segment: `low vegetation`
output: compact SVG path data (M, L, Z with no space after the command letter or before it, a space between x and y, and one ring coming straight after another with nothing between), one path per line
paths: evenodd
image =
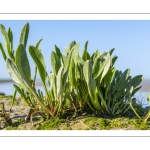
M30 111L29 116L31 123L35 113L39 115L46 121L35 129L55 129L65 123L67 129L67 123L66 118L79 116L85 113L101 117L103 118L92 118L86 119L80 122L83 126L88 127L85 129L112 129L112 124L117 127L115 120L112 122L105 118L110 117L110 118L124 116L128 117L136 115L139 120L144 120L145 126L140 123L142 128L149 128L146 124L150 116L150 112L148 112L138 104L134 95L142 87L139 86L143 79L143 75L138 75L133 78L130 74L130 68L123 71L117 70L114 65L118 57L113 55L114 48L107 52L102 53L97 50L93 54L89 54L87 49L88 41L86 42L81 57L79 54L79 44L73 41L65 49L65 54L62 53L58 47L54 44L54 51L51 52L50 59L52 70L51 72L46 70L46 66L43 54L40 48L40 43L42 39L39 40L35 46L30 45L28 49L30 55L35 65L34 69L35 71L33 75L32 74L26 47L29 33L29 25L27 22L22 29L18 46L15 51L13 47L13 34L10 27L7 32L4 26L0 24L0 30L4 39L4 46L0 42L0 49L10 76L15 83L14 86L14 91L13 100L11 104L15 104L15 98L17 93L19 93L24 103L30 107L32 111ZM35 87L37 74L39 74L44 90L43 92ZM125 127L126 123L117 125L120 126ZM148 100L150 101L150 95L147 96ZM124 122L130 123L130 121L123 121ZM118 120L118 123L122 122ZM70 125L68 129L71 129Z

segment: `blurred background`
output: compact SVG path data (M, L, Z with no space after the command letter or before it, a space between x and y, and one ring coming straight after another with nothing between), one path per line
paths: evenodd
M80 55L84 47L85 42L89 41L88 47L88 51L91 55L94 51L98 50L101 52L108 52L110 49L115 48L113 55L117 55L118 59L116 62L115 67L119 70L123 71L129 67L131 76L142 75L144 76L144 80L142 83L142 87L138 95L139 99L145 99L147 93L150 93L150 31L150 20L40 20L5 20L0 20L0 24L5 25L6 31L10 27L13 33L13 40L14 42L13 49L16 50L19 43L19 41L21 30L25 23L28 22L30 26L29 37L27 45L27 49L31 45L35 45L39 39L43 39L40 46L45 59L47 70L49 73L51 70L50 58L50 54L54 49L54 45L58 46L62 52L65 52L63 47L67 47L70 42L74 40L78 43L80 43ZM5 93L6 95L10 95L14 93L13 84L6 69L6 66L0 51L0 93ZM34 68L34 64L29 55L29 60L32 68ZM4 44L3 38L0 32L0 43ZM39 84L37 85L41 88Z

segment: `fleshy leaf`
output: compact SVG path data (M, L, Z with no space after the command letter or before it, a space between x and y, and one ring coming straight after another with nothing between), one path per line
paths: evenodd
M23 80L17 69L17 68L14 63L13 63L11 59L8 58L6 61L6 66L9 73L13 81L19 84L23 84Z
M21 44L19 44L19 45L16 52L16 58L15 62L16 60L16 65L20 74L24 80L29 84L27 85L30 85L31 73L30 67L26 51L23 45Z
M22 29L20 37L20 43L23 44L25 49L26 49L27 39L28 41L29 28L29 23L26 23Z
M29 47L29 52L37 67L42 81L45 86L46 73L46 69L43 55L42 54L36 47L32 46Z

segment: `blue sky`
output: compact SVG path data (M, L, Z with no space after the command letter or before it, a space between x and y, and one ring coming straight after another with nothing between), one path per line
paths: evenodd
M80 44L80 54L83 49L84 44L87 40L89 41L88 48L89 53L92 54L95 50L99 50L101 52L108 52L111 48L115 48L114 55L118 55L118 59L115 65L117 69L123 71L128 68L132 69L131 70L131 75L134 76L142 74L146 80L150 78L150 34L150 21L146 20L140 20L138 21L134 20L127 21L129 20L112 20L108 21L100 20L77 20L79 21L73 20L41 20L35 21L29 20L20 20L2 21L1 19L0 24L4 25L7 30L9 26L12 29L14 38L14 51L17 47L19 42L20 33L23 26L26 22L29 22L30 30L27 49L29 45L35 45L39 39L43 39L41 46L42 51L44 56L47 67L48 73L51 69L50 58L50 54L53 49L54 51L54 43L64 52L64 47L68 46L69 43L73 40ZM6 79L10 77L6 69L4 61L0 53L0 79ZM0 41L3 45L3 39L0 33ZM31 59L30 60L31 64L31 68L33 68L33 63Z

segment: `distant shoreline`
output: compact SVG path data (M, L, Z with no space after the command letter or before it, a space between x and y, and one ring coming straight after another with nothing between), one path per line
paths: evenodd
M9 79L2 79L4 80L0 80L0 83L6 83L15 82L13 80Z
M150 92L150 80L144 80L141 84L142 87L141 88L139 91L141 91ZM0 79L0 84L3 83L3 84L6 83L14 83L14 81L10 79ZM37 87L38 86L42 86L42 84L39 80L38 82L36 82Z

